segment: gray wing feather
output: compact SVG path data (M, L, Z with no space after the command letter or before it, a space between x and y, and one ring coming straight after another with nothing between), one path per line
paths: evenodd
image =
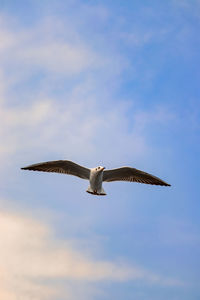
M150 174L134 168L128 167L122 167L117 169L105 170L103 173L103 181L109 182L116 181L126 181L143 183L148 184L166 186L170 186L170 184L169 184L157 177Z
M71 161L63 160L60 160L56 161L52 161L35 164L25 167L24 167L20 169L27 170L38 171L49 172L53 172L67 174L77 176L83 179L89 179L90 173L90 169L86 168L75 163Z

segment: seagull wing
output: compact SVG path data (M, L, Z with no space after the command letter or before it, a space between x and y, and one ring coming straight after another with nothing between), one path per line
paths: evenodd
M59 160L55 161L52 161L35 164L25 167L24 167L20 169L26 170L39 171L48 172L52 172L68 174L72 175L77 176L83 179L87 179L88 181L90 174L90 169L86 168L75 163L71 161L63 160Z
M167 183L157 177L137 169L129 167L122 167L117 169L105 170L103 173L103 181L109 182L114 181L126 181L143 183L148 184L165 186L169 186L171 185Z

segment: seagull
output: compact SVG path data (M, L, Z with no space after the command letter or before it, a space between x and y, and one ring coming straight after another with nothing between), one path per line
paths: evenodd
M41 171L46 172L51 172L67 174L79 177L83 179L89 180L90 185L86 191L87 192L94 195L106 195L106 194L102 186L102 182L123 181L136 182L154 185L167 186L171 185L157 177L132 167L122 167L114 169L106 170L105 171L105 167L100 166L93 168L87 168L68 160L58 160L56 161L51 161L39 163L28 166L21 168L23 170Z

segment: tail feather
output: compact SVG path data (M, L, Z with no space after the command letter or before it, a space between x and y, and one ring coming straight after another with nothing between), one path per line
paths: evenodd
M87 192L94 195L100 195L98 196L102 195L100 196L106 195L106 194L103 188L102 187L100 193L96 191L95 191L89 186L87 190L85 191Z

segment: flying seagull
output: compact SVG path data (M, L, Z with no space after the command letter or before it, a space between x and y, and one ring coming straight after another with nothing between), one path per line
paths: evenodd
M102 182L123 181L136 182L154 185L169 186L171 185L162 180L157 177L142 171L135 168L127 167L123 167L115 169L105 170L105 167L100 166L90 169L77 164L71 161L65 160L59 160L55 161L52 161L35 164L26 167L20 168L23 170L27 170L49 172L53 172L67 174L72 175L88 180L90 184L86 192L95 195L106 195L106 194L102 186Z

